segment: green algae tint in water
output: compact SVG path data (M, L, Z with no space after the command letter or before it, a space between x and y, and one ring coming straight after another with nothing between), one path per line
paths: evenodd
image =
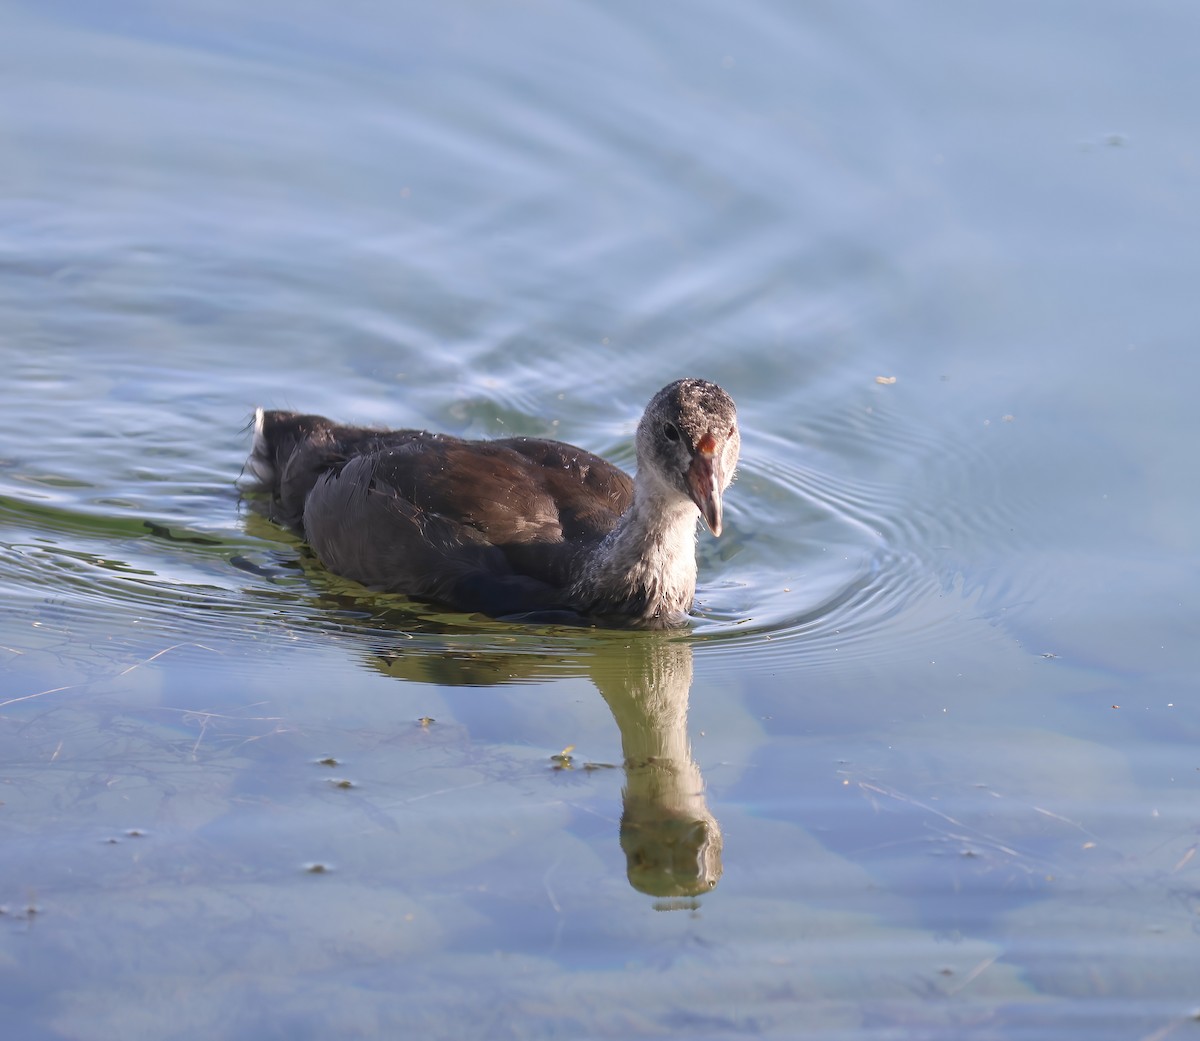
M1180 1038L1194 1034L1197 786L1197 504L1192 309L1200 208L1191 137L1196 15L1174 4L1070 10L765 4L635 10L405 5L375 13L187 4L122 14L59 3L9 12L0 171L0 684L0 1005L8 1035L25 1039L653 1037ZM632 467L632 429L652 391L683 374L715 379L737 400L745 444L721 539L700 538L701 598L688 634L522 628L369 594L323 572L299 542L245 508L236 488L255 405L479 436L559 436Z

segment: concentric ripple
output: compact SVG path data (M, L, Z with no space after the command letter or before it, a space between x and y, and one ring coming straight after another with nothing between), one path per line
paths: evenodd
M1007 498L995 432L982 426L966 436L937 425L905 421L876 407L853 418L811 427L806 436L834 448L816 453L776 436L752 436L739 481L730 495L733 533L724 559L716 563L717 578L701 586L697 636L713 659L739 669L832 668L850 658L894 658L898 650L936 649L963 610L976 611L971 598L987 581L989 556L1019 536L1021 506Z

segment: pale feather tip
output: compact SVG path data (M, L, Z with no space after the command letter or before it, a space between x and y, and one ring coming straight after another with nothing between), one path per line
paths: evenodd
M244 473L263 485L268 487L272 484L275 473L275 467L265 433L265 413L263 407L257 407L254 414L252 449L244 468Z

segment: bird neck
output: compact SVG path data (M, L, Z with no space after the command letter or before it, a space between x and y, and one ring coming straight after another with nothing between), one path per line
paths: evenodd
M697 511L691 500L639 470L632 504L609 535L596 547L581 579L592 602L591 610L598 614L627 612L630 604L638 606L634 613L645 621L666 625L682 622L691 605L695 591L697 569L695 548Z

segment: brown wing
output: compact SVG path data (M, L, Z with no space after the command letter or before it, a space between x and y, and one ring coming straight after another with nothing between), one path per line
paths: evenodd
M579 542L592 543L608 533L632 500L632 483L628 475L593 454L563 443L533 439L474 441L425 434L378 451L375 469L376 480L389 486L419 509L471 527L497 546L532 543Z
M633 502L633 481L628 474L599 456L563 442L530 438L518 438L494 442L520 454L539 470L546 490L558 507L564 538L600 538L609 532Z

